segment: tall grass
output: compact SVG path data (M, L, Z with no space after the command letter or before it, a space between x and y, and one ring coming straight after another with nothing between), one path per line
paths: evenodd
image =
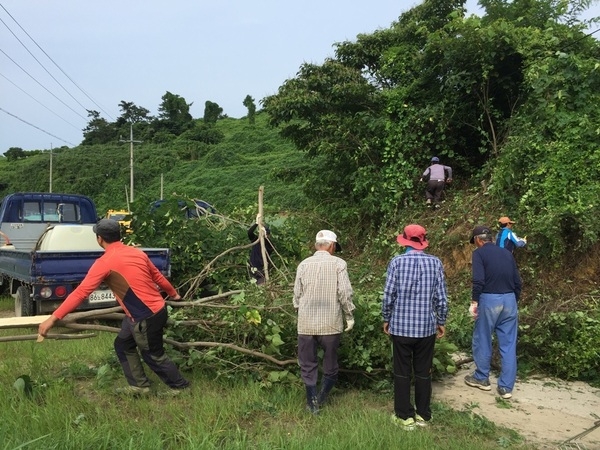
M254 449L367 449L400 448L429 449L489 449L503 447L526 449L514 432L499 428L470 411L454 411L442 404L434 403L434 422L430 427L409 432L397 428L390 420L393 403L392 393L335 388L329 404L316 417L304 410L304 393L301 384L268 386L263 383L214 379L209 372L186 372L193 385L190 391L173 398L162 397L167 388L150 372L153 382L152 395L142 398L122 398L114 394L114 388L126 384L112 350L113 335L104 332L96 338L75 341L13 342L0 344L0 448L5 449ZM15 382L23 376L30 378L31 392L15 387ZM14 330L2 330L3 335L14 334Z

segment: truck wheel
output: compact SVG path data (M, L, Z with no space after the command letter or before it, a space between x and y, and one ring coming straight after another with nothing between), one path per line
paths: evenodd
M16 293L15 306L15 317L35 316L35 311L34 302L29 288L25 286L19 286Z

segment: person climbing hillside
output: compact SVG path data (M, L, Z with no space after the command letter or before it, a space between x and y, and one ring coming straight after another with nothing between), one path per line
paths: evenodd
M515 248L519 248L524 247L527 243L526 238L520 238L512 231L512 227L516 222L512 221L509 217L504 216L497 219L500 226L500 230L497 235L496 239L496 243L499 247L504 248L508 250L514 254Z
M440 207L442 193L446 185L452 182L452 167L440 164L440 159L434 156L431 160L431 164L422 174L420 181L426 181L427 185L425 193L426 195L426 203L428 207L432 205L436 208Z

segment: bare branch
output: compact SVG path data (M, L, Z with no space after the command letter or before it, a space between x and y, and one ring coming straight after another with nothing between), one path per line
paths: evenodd
M60 326L71 329L80 330L88 330L105 331L115 333L120 333L120 328L101 325L88 324L68 323L60 323L59 321Z
M94 333L89 334L48 334L45 339L65 340L82 339L89 338L98 336ZM0 342L26 341L38 339L38 334L33 334L31 335L8 336L0 337Z
M264 353L240 347L234 344L211 342L191 342L183 343L169 339L165 339L165 341L175 347L182 348L209 347L214 347L228 348L244 354L246 354L267 360L279 366L283 366L298 363L296 359L291 359L282 361Z
M223 298L227 298L231 296L236 295L243 292L242 290L235 290L233 291L228 291L228 292L202 298L198 300L188 301L166 301L167 305L174 307L193 306L219 299Z
M202 270L198 275L189 281L190 285L185 294L184 297L188 297L190 295L198 289L201 283L205 278L214 263L219 259L227 254L237 250L249 248L254 244L248 244L244 245L233 247L224 251L211 260Z
M121 306L117 306L115 307L79 312L74 312L67 315L62 319L62 322L73 322L82 319L90 317L95 318L100 315L105 315L107 314L123 312Z

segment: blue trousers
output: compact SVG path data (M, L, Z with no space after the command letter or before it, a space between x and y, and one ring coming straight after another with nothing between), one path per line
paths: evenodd
M496 334L502 365L500 375L498 379L498 386L512 391L516 380L517 368L517 360L516 353L518 322L518 312L516 299L514 293L500 294L493 294L485 293L480 296L478 308L478 315L475 321L472 343L472 351L476 369L473 376L479 380L487 380L489 376L492 353L492 334Z

